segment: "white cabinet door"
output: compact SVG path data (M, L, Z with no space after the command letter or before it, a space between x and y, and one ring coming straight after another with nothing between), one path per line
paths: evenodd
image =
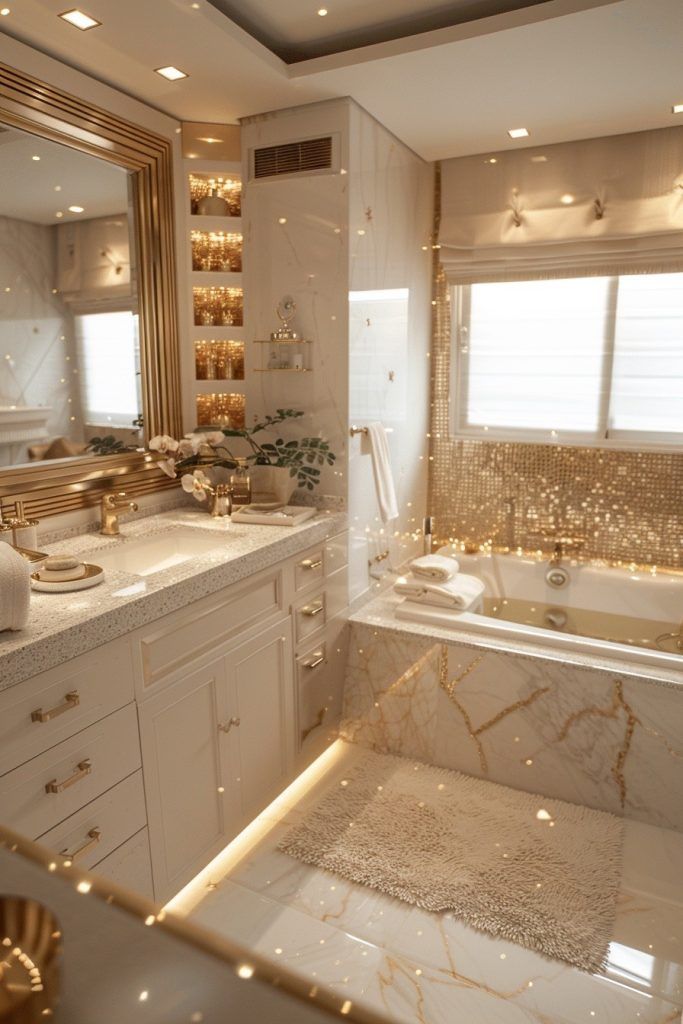
M224 657L172 684L139 706L139 714L151 852L154 876L155 897L161 901L173 895L218 852L239 826L239 797L230 781L218 727L228 716Z
M295 715L293 688L291 621L287 620L235 648L225 659L230 711L227 720L237 723L220 737L229 755L233 774L232 782L238 784L241 798L242 823L251 821L277 794L288 783L294 757Z

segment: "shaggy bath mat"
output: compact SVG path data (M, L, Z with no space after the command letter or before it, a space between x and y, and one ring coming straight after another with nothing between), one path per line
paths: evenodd
M616 907L623 831L622 822L610 814L531 794L402 758L363 751L360 760L280 842L279 849L302 861L431 911L450 911L468 925L590 972L603 970Z

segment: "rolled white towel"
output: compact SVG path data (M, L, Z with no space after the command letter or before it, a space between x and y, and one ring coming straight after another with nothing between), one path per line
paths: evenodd
M462 611L467 609L483 594L485 587L484 583L476 577L460 573L454 578L442 583L436 583L415 577L399 578L393 589L402 596L417 603L457 609Z
M433 582L447 582L459 572L459 564L456 559L437 554L431 554L416 558L410 564L410 569L412 573L422 579L426 579Z
M10 544L0 544L0 631L24 629L28 621L31 591L30 584L30 565Z

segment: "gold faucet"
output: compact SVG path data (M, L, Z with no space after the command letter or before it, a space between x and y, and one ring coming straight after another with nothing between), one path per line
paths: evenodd
M103 495L101 499L101 526L100 533L106 536L118 536L120 532L118 518L119 512L123 510L136 512L138 510L138 506L136 502L127 500L127 495L123 492L108 492Z

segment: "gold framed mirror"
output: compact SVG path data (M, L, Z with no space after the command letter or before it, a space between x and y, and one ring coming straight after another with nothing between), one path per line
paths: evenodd
M134 250L136 267L140 390L146 438L164 432L178 437L182 431L176 295L175 252L171 141L0 62L0 129L26 133L46 142L59 144L127 171L131 182L130 203L134 216ZM103 490L124 487L131 494L140 494L171 486L154 465L154 459L143 451L129 450L114 454L87 454L76 457L59 457L0 468L0 498L4 512L11 511L15 501L22 500L29 515L39 518L95 505Z

